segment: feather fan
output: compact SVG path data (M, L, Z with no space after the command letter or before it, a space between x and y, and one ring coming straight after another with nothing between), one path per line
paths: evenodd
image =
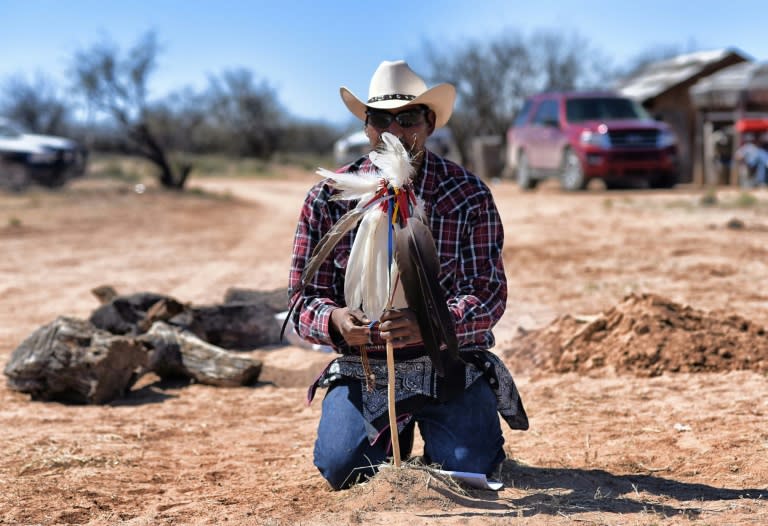
M414 194L411 182L414 172L408 152L394 135L384 132L382 136L382 147L370 153L369 158L378 170L339 174L321 168L316 173L327 178L337 192L332 199L357 200L357 205L343 216L319 242L303 272L300 287L305 287L342 237L359 225L352 246L345 275L345 302L350 309L360 309L372 320L377 320L387 308L409 307L415 312L424 344L438 373L457 383L463 380L463 363L459 357L455 325L438 280L440 265L433 237L424 220L423 204ZM300 289L292 300L291 313L298 300Z

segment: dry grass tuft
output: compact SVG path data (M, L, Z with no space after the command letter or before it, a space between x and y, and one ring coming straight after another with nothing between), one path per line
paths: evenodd
M19 469L18 475L21 476L47 471L64 470L72 468L95 467L113 466L120 463L119 457L110 457L102 455L91 455L83 454L79 447L69 448L62 448L55 445L43 448L37 448L33 451L32 458Z
M467 499L471 497L457 481L446 475L436 472L435 468L421 464L417 461L408 461L398 467L388 464L383 465L375 477L354 486L347 492L343 499L347 508L354 513L385 510L392 511L417 508L438 508L442 510L448 510L462 504Z

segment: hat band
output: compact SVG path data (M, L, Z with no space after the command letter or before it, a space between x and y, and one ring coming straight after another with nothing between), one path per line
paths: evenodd
M368 99L368 104L376 102L391 100L403 100L408 101L413 100L417 97L415 95L397 94L388 94L380 96L372 97Z

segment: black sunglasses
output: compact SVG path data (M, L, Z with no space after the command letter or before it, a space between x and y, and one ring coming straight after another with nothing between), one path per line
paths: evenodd
M393 114L385 111L369 109L366 112L367 118L365 122L380 130L386 130L395 120L401 128L410 128L421 124L426 111L424 108L416 108L403 111L397 114Z

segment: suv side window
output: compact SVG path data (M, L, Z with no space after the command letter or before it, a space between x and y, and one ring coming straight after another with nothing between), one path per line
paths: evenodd
M530 100L526 100L521 108L518 113L513 122L513 126L521 126L525 124L528 120L529 115L531 110L532 104Z
M534 116L533 121L535 124L545 126L559 125L558 105L556 100L550 100L543 100L538 107Z

